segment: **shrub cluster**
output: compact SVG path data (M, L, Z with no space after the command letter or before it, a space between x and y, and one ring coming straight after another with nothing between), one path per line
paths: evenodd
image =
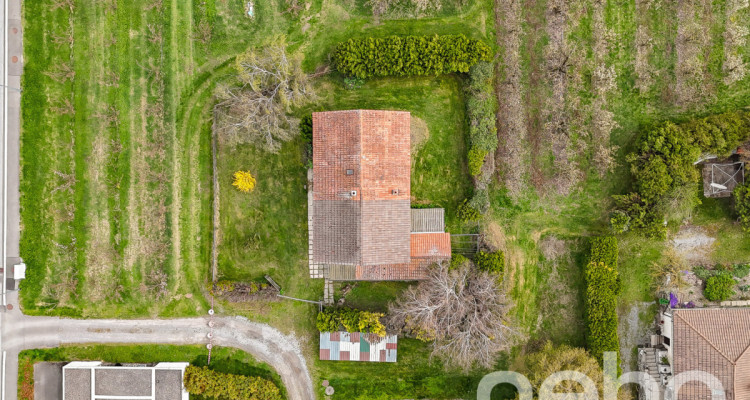
M736 283L729 272L723 272L710 277L706 281L706 286L704 292L704 296L710 301L725 301L735 294L733 288Z
M348 332L358 332L373 333L382 337L386 335L385 326L380 322L380 318L384 316L383 314L357 310L349 308L325 308L322 312L318 313L316 326L319 331L323 332L340 331L342 326Z
M188 366L185 371L184 380L184 385L187 391L192 395L200 395L211 398L220 399L253 400L281 400L282 398L279 388L271 381L258 377L252 377L216 372L205 367Z
M312 114L307 114L300 119L299 128L300 134L305 143L312 143L313 131Z
M368 38L350 39L339 44L332 53L332 65L341 73L363 79L372 77L395 76L433 75L458 72L468 72L470 67L479 61L491 61L491 50L488 45L481 41L467 38L463 35L433 36L393 36L382 38Z
M474 176L479 175L485 158L487 154L494 154L498 144L496 121L497 102L493 86L493 63L481 61L470 68L468 83L466 88L467 96L467 115L469 122L469 133L470 149L468 158L470 173Z
M470 260L461 254L453 254L449 265L449 270L453 270L462 266L468 262Z
M597 238L593 240L589 260L584 272L586 287L586 315L587 333L586 337L588 349L596 359L602 362L604 352L612 351L617 352L619 360L619 342L617 330L618 325L617 306L617 298L621 289L621 283L617 269L617 254L618 250L616 238Z
M481 217L481 213L469 203L468 199L461 204L459 206L457 210L457 215L460 221L465 222L478 221Z
M496 274L502 279L504 273L505 259L503 251L488 252L480 251L476 253L475 260L478 269L484 271Z
M615 196L618 208L626 213L630 218L631 227L643 228L651 235L663 236L663 228L656 227L663 221L664 213L670 209L663 204L667 200L690 208L699 203L695 190L680 190L700 181L701 176L698 170L693 164L703 154L727 155L745 139L750 131L750 111L736 111L693 120L679 124L668 122L645 131L638 140L637 151L627 156L635 181L635 192L624 196ZM675 197L692 197L687 199L675 199Z
M750 180L749 182L735 188L734 193L735 207L742 229L746 232L750 232Z

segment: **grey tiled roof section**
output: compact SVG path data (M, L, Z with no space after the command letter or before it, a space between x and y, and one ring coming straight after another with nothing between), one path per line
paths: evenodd
M430 208L428 209L411 209L411 232L416 233L428 233L445 232L444 209L442 208Z
M91 371L87 369L72 369L64 371L65 386L64 388L66 400L91 400Z
M313 204L314 210L314 228L313 255L316 263L333 264L357 264L361 258L360 229L361 213L360 202L349 200L314 200Z
M155 388L155 400L182 400L182 375L180 370L155 370L155 381L158 383Z
M149 369L124 369L96 369L94 373L95 375L95 394L98 396L151 396L152 392L152 371Z
M375 265L405 263L409 263L411 259L410 240L410 199L396 200L366 200L362 200L362 220L361 233L362 247L361 252L362 260L361 265Z

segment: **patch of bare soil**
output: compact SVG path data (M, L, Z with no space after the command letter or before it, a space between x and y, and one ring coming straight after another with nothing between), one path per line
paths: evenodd
M557 261L562 257L569 254L569 248L567 242L558 238L551 235L547 236L539 242L539 248L542 254L546 260L553 261Z
M690 225L686 225L681 227L679 231L671 240L672 246L678 255L684 258L691 266L700 265L711 265L711 255L714 250L716 238L709 235L707 231L700 227Z
M726 17L724 37L724 62L723 66L724 78L724 83L730 85L743 79L747 73L748 67L742 56L743 49L746 48L747 38L750 33L748 26L749 21L747 10L750 5L750 0L729 0L726 5Z
M527 150L528 144L526 140L527 133L521 76L521 59L520 55L521 37L523 32L522 23L521 0L495 0L495 9L497 32L496 39L498 46L505 49L502 62L498 62L498 80L496 90L499 106L497 118L499 145L495 157L501 180L513 198L518 195L524 190L525 178L528 173L527 166Z
M642 344L649 335L653 333L654 327L654 323L642 323L640 315L648 310L649 307L655 303L651 302L641 302L634 304L627 309L627 314L620 315L618 330L618 334L620 342L621 364L623 372L636 371L635 361L633 357L633 349L640 344Z

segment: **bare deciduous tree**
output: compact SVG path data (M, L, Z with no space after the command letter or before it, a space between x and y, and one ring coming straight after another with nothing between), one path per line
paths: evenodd
M484 272L478 272L468 264L449 271L448 264L441 264L431 269L427 280L409 288L396 303L391 305L388 324L389 329L404 330L415 335L419 338L433 340L433 356L438 356L448 364L467 370L475 365L487 367L493 366L497 352L507 347L513 334L506 315L509 308L509 302L498 286L496 277Z
M64 99L55 105L50 107L51 111L57 114L64 115L70 115L74 114L75 110L73 105L69 99Z
M196 30L194 35L194 39L205 45L210 42L212 34L212 30L211 26L209 22L205 20L201 20L196 27Z
M71 32L66 32L65 34L59 35L52 34L51 37L54 44L59 48L63 45L71 46L74 42L74 38Z
M68 80L72 81L75 76L75 72L69 62L65 62L57 65L53 70L47 72L46 75L52 79L58 82L63 83L67 82Z
M52 10L56 10L58 9L65 8L69 10L71 12L73 12L75 6L74 1L75 0L54 0L52 3Z
M271 152L276 152L284 141L291 139L297 132L297 121L288 115L292 107L302 105L315 97L309 78L302 70L300 57L288 57L285 49L286 44L283 38L278 38L268 45L261 48L250 50L237 58L236 65L239 80L244 84L240 87L220 87L217 94L220 101L217 105L218 131L230 144L254 143Z
M161 43L163 39L161 27L156 25L150 24L147 25L148 31L147 35L147 40L152 43Z

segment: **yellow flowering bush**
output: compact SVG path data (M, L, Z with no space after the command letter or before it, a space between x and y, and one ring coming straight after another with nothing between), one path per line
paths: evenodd
M239 190L243 192L250 192L254 190L256 184L256 180L249 171L238 171L233 174L234 180L233 185Z

